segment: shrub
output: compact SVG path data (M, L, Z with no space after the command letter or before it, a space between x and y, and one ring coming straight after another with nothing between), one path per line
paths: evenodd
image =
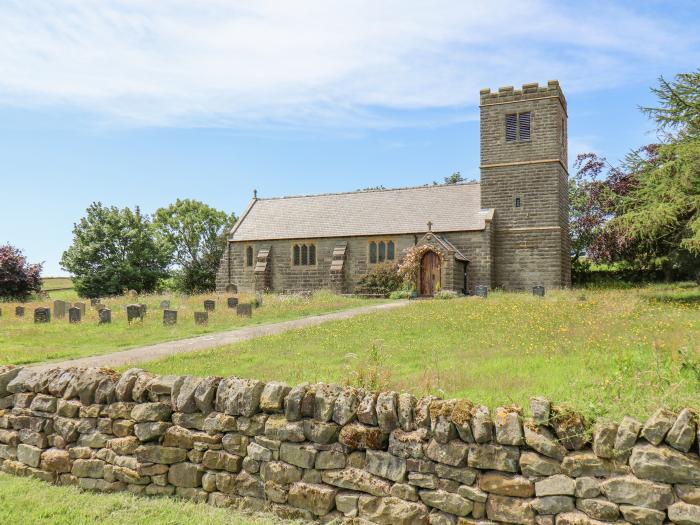
M17 299L21 300L26 299L30 294L41 291L42 281L40 275L42 268L42 264L28 264L21 250L9 244L0 247L0 297L7 299Z
M399 290L397 290L390 293L389 296L390 299L398 300L399 299L409 299L413 297L415 292L411 290L403 289Z
M403 278L398 269L398 265L394 263L386 262L372 266L370 271L361 277L358 284L360 289L366 292L377 293L387 295L401 288L403 284Z
M446 300L453 299L457 298L459 294L457 292L450 290L441 290L434 295L434 298L437 299Z

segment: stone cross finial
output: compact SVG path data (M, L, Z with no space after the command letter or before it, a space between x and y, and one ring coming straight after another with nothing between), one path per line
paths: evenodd
M432 225L433 225L432 221L428 221L427 225L428 227L428 231L432 231Z
M253 191L253 199L257 199L257 191L255 188Z

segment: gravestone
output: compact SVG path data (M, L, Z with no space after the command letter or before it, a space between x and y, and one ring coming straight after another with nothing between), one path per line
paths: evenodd
M55 319L61 319L65 317L68 306L66 302L62 300L55 300L53 303L53 314Z
M147 312L147 305L142 303L142 304L139 305L141 310L141 316L144 318Z
M254 304L255 308L261 307L263 304L263 295L261 294L257 294L255 299Z
M160 303L160 309L164 309L163 310L171 308L170 307L170 300L162 300Z
M48 307L39 307L34 309L34 323L46 323L50 322L51 312Z
M81 317L84 317L86 312L86 304L83 302L77 302L72 306L79 308L81 311Z
M91 298L90 301L91 306L95 306L100 303L100 299L98 298Z
M237 293L238 291L236 284L230 283L226 286L225 291L228 293Z
M238 298L234 297L229 297L228 296L227 301L228 308L236 308L236 307L238 304Z
M248 303L239 303L236 310L239 317L252 317L252 304Z
M194 312L194 316L195 324L200 325L208 325L208 312L204 311L205 312Z
M2 308L0 308L0 318L2 315Z
M165 309L163 311L163 324L166 325L175 325L177 322L177 310Z
M25 313L25 307L23 306L16 306L15 311L16 316L19 317L24 317Z
M127 292L127 295L132 298L134 298L138 296L138 292L137 291L132 289Z
M475 287L475 295L479 297L486 298L487 298L488 294L488 287L483 285L480 285Z
M140 304L131 304L126 306L127 318L128 322L131 323L131 321L136 319L143 320L143 312Z
M76 323L80 323L82 318L82 312L80 308L76 307L72 307L68 309L69 318L69 322L72 324Z
M204 310L207 311L214 311L215 309L215 301L211 300L206 300L203 302Z
M98 314L99 318L99 324L111 324L111 310L106 308L102 308L104 309L99 310Z
M543 285L533 286L533 295L541 297L544 297L545 293L545 289Z
M98 311L98 312L103 310L106 309L106 305L105 305L101 303L97 303L95 306L95 310Z

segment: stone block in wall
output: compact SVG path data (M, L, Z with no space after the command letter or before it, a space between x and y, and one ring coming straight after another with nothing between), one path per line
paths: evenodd
M686 483L700 485L700 458L696 455L688 455L666 446L660 446L656 447L648 444L638 444L634 448L629 460L632 471L637 477L667 483Z
M340 488L364 492L376 496L388 496L390 492L391 486L389 482L360 469L354 468L348 468L340 470L327 470L322 473L322 479L324 483Z
M528 499L505 496L490 495L486 503L486 513L489 520L498 521L523 525L535 525L535 512L531 507Z

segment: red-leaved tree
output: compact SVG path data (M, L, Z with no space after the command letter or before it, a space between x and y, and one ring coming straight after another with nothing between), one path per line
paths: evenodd
M41 290L42 283L41 276L42 264L28 264L26 259L21 250L9 244L0 246L0 297L7 299L15 299L22 300L26 298L31 294Z

